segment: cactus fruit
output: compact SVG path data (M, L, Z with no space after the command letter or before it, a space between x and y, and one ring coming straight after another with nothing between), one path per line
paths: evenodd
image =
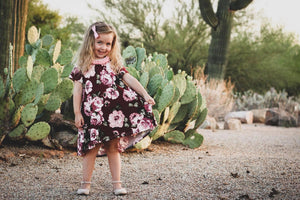
M25 135L26 138L31 141L35 141L40 140L48 136L50 132L51 129L49 124L45 122L38 122L31 126L27 133Z
M54 68L50 68L43 72L43 73L41 77L41 82L45 83L44 84L44 94L48 94L49 93L55 89L58 83L58 73L56 69Z
M8 137L12 140L20 140L24 138L24 134L27 130L27 129L24 124L21 124L18 126L8 134Z
M26 127L30 126L34 121L35 121L38 110L38 107L32 103L28 104L24 107L24 108L21 113L21 120Z
M37 41L39 37L39 33L36 27L35 26L31 26L28 31L27 38L29 43L32 45Z
M12 82L13 83L13 87L15 91L15 92L19 92L21 89L25 84L28 80L26 73L26 68L19 68L14 74Z
M195 131L196 130L188 130L185 134L185 139L183 141L183 145L186 145L193 149L196 148L200 147L203 142L203 136Z
M185 134L183 132L176 130L172 131L167 133L163 136L165 140L170 142L173 143L181 143L183 142L185 138Z

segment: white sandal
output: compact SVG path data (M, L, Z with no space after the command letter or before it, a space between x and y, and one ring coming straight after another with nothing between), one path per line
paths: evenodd
M77 194L80 195L89 195L90 189L81 189L81 188L77 190ZM83 181L82 180L81 184L91 184L91 182Z
M118 189L114 189L113 193L115 193L113 194L117 196L120 195L126 195L127 194L127 190L124 188L120 188ZM118 183L122 183L122 181L112 181L113 184Z

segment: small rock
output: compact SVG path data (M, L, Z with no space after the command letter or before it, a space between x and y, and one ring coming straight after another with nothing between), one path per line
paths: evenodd
M241 130L241 121L237 119L227 119L229 120L225 121L224 125L224 129L227 130Z

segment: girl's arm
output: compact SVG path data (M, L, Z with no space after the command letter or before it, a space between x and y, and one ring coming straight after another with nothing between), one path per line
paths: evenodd
M148 102L150 104L154 105L155 103L154 99L150 96L144 88L137 79L132 76L128 73L125 73L123 77L123 79L129 86L131 88L134 90L144 98L146 102Z
M79 81L75 81L74 83L73 96L73 106L75 117L75 126L79 129L83 126L84 122L83 115L82 117L81 111L81 107L82 89L82 85Z

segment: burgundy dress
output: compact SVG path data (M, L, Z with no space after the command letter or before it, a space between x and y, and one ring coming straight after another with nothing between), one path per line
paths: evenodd
M121 69L119 74L115 74L113 70L110 67L110 59L106 57L102 59L95 60L89 71L84 74L77 68L75 67L69 76L71 80L81 82L83 86L81 110L84 120L84 124L83 129L78 130L78 138L77 143L78 155L83 156L87 150L94 148L96 144L101 144L99 155L104 155L106 150L102 147L104 143L116 138L119 138L118 150L121 152L137 143L146 136L154 129L157 123L156 122L152 112L152 105L147 103L142 97L126 85L122 80L123 75L129 72L124 68Z

